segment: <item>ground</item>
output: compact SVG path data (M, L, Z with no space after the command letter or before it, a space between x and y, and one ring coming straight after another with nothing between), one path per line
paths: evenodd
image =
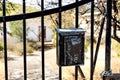
M45 75L46 73L45 78L47 80L59 80L58 77L59 77L59 73L57 72L59 72L58 67L56 63L56 48L52 48L52 49L45 51ZM35 51L32 56L27 56L27 62L28 80L41 80L41 51ZM9 80L23 80L23 56L19 56L9 55L8 65L9 67L8 66L9 74ZM94 77L94 80L101 80L101 78L100 74L103 70L104 72L104 53L103 49L100 49L98 60L96 66ZM62 72L62 79L65 80L74 80L74 75L75 77L74 72L75 72L74 70L74 66L70 66L72 67L63 67L62 70L63 74ZM90 60L89 53L85 53L88 55L85 55L85 64L80 66L82 68L84 75L85 73L86 80L89 80L90 70ZM119 57L113 55L113 52L112 54L111 61L111 65L113 73L120 73L120 58L117 58ZM4 80L4 62L2 58L0 61L0 80ZM80 74L79 76L79 80L82 80Z

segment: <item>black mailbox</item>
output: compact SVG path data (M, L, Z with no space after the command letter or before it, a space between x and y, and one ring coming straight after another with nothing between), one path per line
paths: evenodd
M60 66L66 66L75 65L79 65L84 64L84 40L85 30L84 30L80 28L69 28L65 29L57 29L57 64Z

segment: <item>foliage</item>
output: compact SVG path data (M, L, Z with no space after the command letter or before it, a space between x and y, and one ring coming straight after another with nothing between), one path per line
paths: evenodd
M74 22L74 17L76 17L72 14L74 14L74 10L72 10L74 9L62 12L62 17L61 21L62 25L61 23L62 28L71 28L75 27L74 24L75 20ZM58 26L59 28L58 14L51 14L53 15L49 15L46 17L48 22L49 22L50 26L54 33L55 31L55 30ZM69 16L69 17L68 18L68 16Z
M12 15L21 14L23 13L22 6L23 5L19 4L11 3L14 5L13 10L12 9L10 14ZM34 12L39 10L35 8L30 6L26 6L26 13L29 13Z
M14 5L10 2L7 1L6 4L6 11L7 15L9 15L13 9ZM0 0L0 17L2 14L2 1Z
M88 50L89 45L90 47L90 38L91 37L87 36L85 38L85 46L84 44L85 47L84 48L86 53Z
M24 54L23 51L23 42L16 42L18 43L14 42L8 42L8 46L7 47L9 52L13 52L11 53L15 55L22 56ZM38 50L39 51L42 49L41 44L41 42L29 42L27 41L26 47L26 51L27 55L32 55L33 52ZM54 48L54 45L52 44L45 44L44 47L45 51L50 49Z
M116 4L118 9L120 10L120 1L118 0Z
M88 53L88 48L90 44L88 41L85 41L85 49L84 47L86 53L87 51Z
M56 34L54 34L53 41L54 46L56 46Z
M2 58L4 56L3 51L4 48L3 43L0 43L0 58Z
M10 51L15 55L22 56L24 54L23 51L23 43L21 42L17 43L11 42L9 43L8 44L8 50ZM30 46L28 43L26 46L26 51L27 55L31 55L33 53L34 49L31 47Z
M21 43L18 43L15 49L14 50L15 54L20 56L25 54L23 52L23 47ZM33 54L33 49L28 45L25 47L27 48L26 51L27 55L31 55L32 52Z
M22 13L22 6L23 5L14 3L7 1L6 1L6 15L20 14ZM30 6L26 6L26 13L28 13L37 11L39 10L35 8ZM0 0L0 17L2 14L2 1Z
M114 40L112 40L112 49L115 50L117 56L120 57L120 43Z
M39 51L40 50L41 52L42 47L41 42L28 42L28 45L34 50L38 50ZM50 44L46 42L44 45L44 49L45 51L51 49L55 47L53 44Z
M1 17L2 13L0 10L0 15Z
M75 22L74 17L75 19L74 10L73 8L72 10L64 11L62 14L62 27L65 28L71 28L75 27L74 22ZM69 17L68 18L68 16L69 16Z
M0 51L3 51L4 47L3 43L0 43Z
M14 21L10 22L10 25L11 35L16 38L20 41L24 40L23 39L23 28L22 21ZM29 27L27 27L26 30L26 37L28 35Z
M120 57L120 52L116 54L118 55L116 56Z

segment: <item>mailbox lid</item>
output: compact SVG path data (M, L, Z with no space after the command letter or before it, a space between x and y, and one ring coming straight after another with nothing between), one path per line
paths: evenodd
M84 33L86 31L84 29L80 28L61 28L63 29L59 28L58 27L57 31L59 34L64 35L71 35L72 32L72 34L75 33L75 34L78 33ZM65 33L69 33L70 34L65 34Z

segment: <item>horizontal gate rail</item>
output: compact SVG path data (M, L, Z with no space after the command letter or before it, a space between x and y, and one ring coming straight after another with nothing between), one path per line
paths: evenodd
M47 10L41 11L30 13L22 14L18 15L6 16L3 17L2 15L0 18L0 22L3 22L5 18L6 22L9 21L21 20L25 18L26 19L38 17L45 15L44 16L56 13L60 12L59 11L59 7L57 8ZM83 1L79 1L76 5L76 3L68 4L70 5L61 6L61 8L60 8L62 13L62 11L65 11L76 7L81 6L87 3L91 2L91 0L81 0ZM4 18L4 19L3 20L3 18Z

